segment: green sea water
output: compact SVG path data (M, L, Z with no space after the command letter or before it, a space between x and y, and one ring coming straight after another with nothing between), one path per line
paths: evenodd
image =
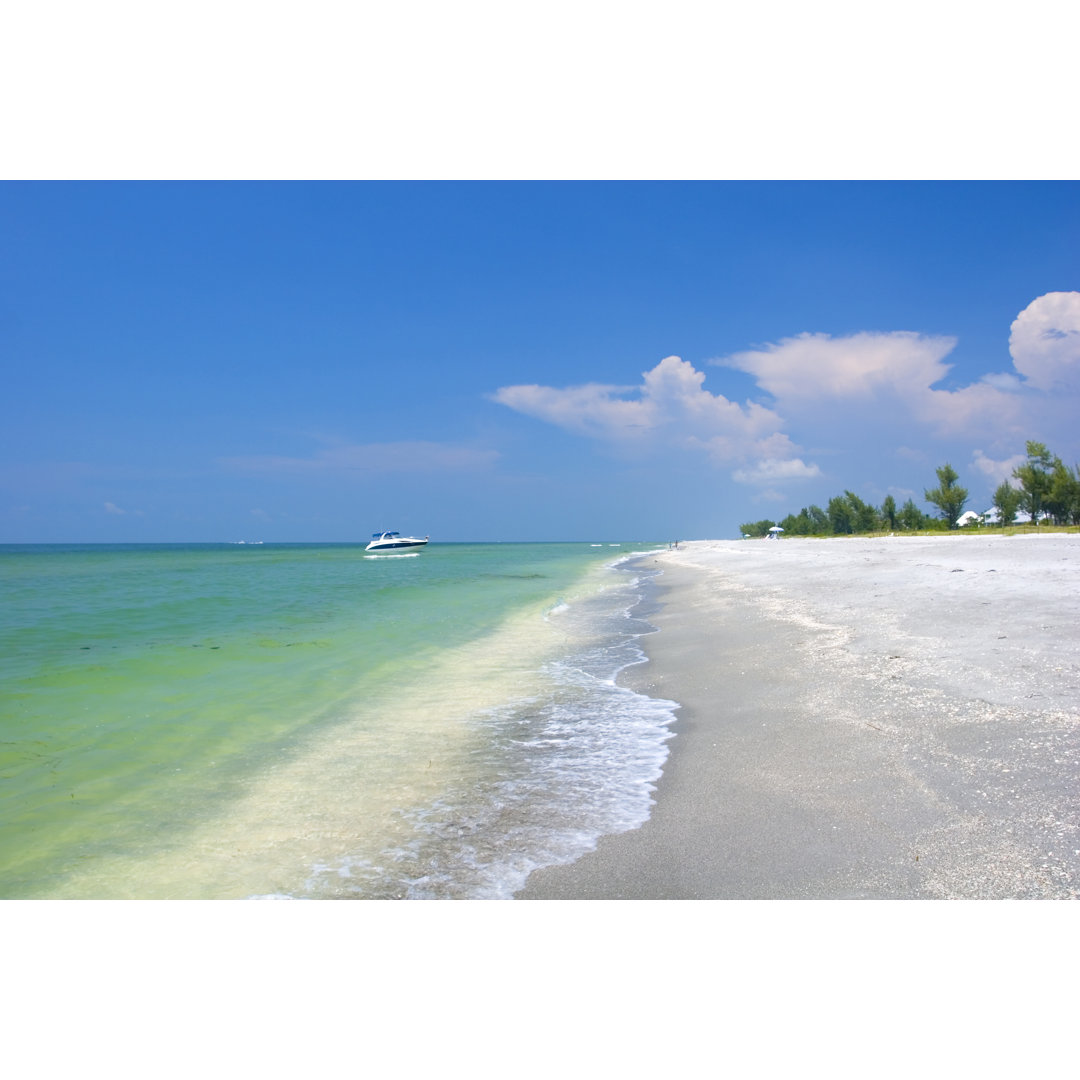
M648 793L662 763L672 703L652 701L617 686L617 671L642 659L636 639L650 628L633 613L651 572L633 555L657 544L432 544L419 555L373 558L358 545L265 545L0 546L0 898L491 897L511 895L533 867L572 858L603 833L637 825L648 812Z

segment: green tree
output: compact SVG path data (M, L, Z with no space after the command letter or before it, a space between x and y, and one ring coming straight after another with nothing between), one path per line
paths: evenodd
M993 498L1000 514L1000 522L1003 526L1012 524L1015 519L1016 513L1019 506L1021 495L1020 491L1011 485L1007 481L1003 481L994 492Z
M881 508L881 516L885 524L890 531L894 531L897 526L897 509L894 497L891 494L886 496Z
M924 491L924 499L938 507L942 519L947 522L949 529L955 528L968 497L968 491L957 483L959 476L949 463L935 469L940 484L937 488Z
M1080 525L1080 462L1072 469L1072 491L1073 493L1068 520L1070 524Z
M812 525L807 510L803 507L798 515L790 514L779 522L780 526L784 529L786 534L797 536L809 536L812 532Z
M770 519L764 519L757 522L741 524L740 529L743 534L753 537L765 536L776 523Z
M1080 467L1075 474L1056 456L1053 461L1053 469L1051 476L1050 487L1045 499L1045 508L1052 516L1056 524L1080 523Z
M807 510L807 514L810 521L812 535L827 535L830 530L830 524L828 515L824 510L816 505L812 504Z
M833 533L839 535L851 534L854 528L851 504L843 497L837 496L830 499L827 508L827 512L831 528Z
M1052 479L1051 472L1052 467L1050 455L1045 445L1029 440L1026 444L1027 461L1013 470L1013 477L1020 481L1021 487L1020 507L1028 513L1034 523L1038 524L1039 518L1044 509L1044 503L1051 486Z
M903 529L914 531L923 528L926 522L926 516L916 506L910 497L901 508L897 516L899 523Z
M862 533L874 531L878 526L878 518L876 509L862 500L859 496L850 491L845 491L845 497L851 509L851 516L853 531Z

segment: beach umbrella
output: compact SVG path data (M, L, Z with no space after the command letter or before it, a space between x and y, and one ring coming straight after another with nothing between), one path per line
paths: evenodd
M774 526L769 529L769 533L781 533L785 530L781 527L777 526Z

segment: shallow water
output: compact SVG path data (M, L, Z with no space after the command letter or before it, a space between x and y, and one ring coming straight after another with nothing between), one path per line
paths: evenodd
M636 639L650 627L632 613L650 573L629 556L656 546L565 544L432 545L419 555L370 559L358 545L11 546L0 548L0 897L508 897L533 868L574 858L600 835L641 824L664 757L673 707L616 686L617 671L643 658Z

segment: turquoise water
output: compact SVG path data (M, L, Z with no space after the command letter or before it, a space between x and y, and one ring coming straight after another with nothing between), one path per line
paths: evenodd
M643 658L636 640L650 627L633 613L651 573L647 559L631 557L657 545L521 544L433 545L418 555L371 558L357 545L266 545L6 546L0 552L0 897L262 897L509 897L534 867L572 859L602 835L641 824L665 753L673 703L648 699L616 685L617 671Z

